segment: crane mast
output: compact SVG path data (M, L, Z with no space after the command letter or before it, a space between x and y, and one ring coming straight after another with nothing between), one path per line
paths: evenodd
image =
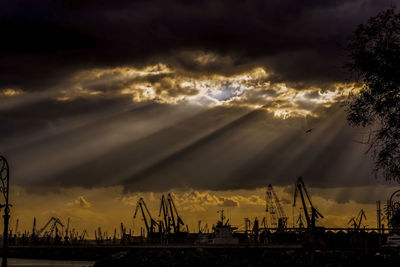
M358 229L360 229L363 217L366 221L367 219L365 213L363 209L361 209L359 214L358 215Z
M365 213L363 209L362 208L356 217L352 217L349 221L348 224L352 224L355 230L360 230L363 217L365 220L367 219Z
M36 236L38 237L40 236L42 232L44 232L49 225L50 225L50 229L47 233L48 236L52 236L54 230L58 231L57 225L60 225L61 227L65 227L64 226L58 218L52 217L51 218L47 223L46 223L44 227L43 227L38 231L36 232ZM34 223L36 223L36 220L34 220Z
M170 227L171 222L168 210L168 204L164 195L162 195L160 208L159 213L159 217L160 217L162 213L163 217L163 226L164 233L169 234L171 225Z
M270 214L270 218L271 226L274 226L278 228L278 229L282 229L286 228L288 219L281 205L278 197L271 184L269 184L267 189L266 196L266 212Z
M174 202L170 193L169 192L167 198L169 206L172 225L175 233L179 233L180 232L180 228L181 224L183 227L184 223L180 216L179 215ZM176 216L176 220L175 218Z
M133 218L135 219L137 215L138 210L140 209L145 225L148 235L154 233L154 227L159 224L157 224L157 223L152 217L145 203L143 198L142 197L138 200ZM146 215L148 216L148 220L147 221Z
M302 178L300 177L299 177L295 185L294 201L293 206L294 208L296 205L296 200L299 193L301 199L303 208L304 214L306 218L307 226L308 228L313 229L315 228L315 223L317 218L323 218L323 216L313 205L311 200L310 195L309 195L304 182ZM306 196L310 207L311 213L311 218L307 208L305 196Z

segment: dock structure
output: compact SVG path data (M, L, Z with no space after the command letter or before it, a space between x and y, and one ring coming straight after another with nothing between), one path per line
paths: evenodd
M366 244L378 247L384 245L388 237L393 238L392 233L399 233L399 224L396 219L400 217L400 203L394 199L400 192L400 189L392 194L385 209L387 225L383 224L381 219L382 211L379 200L377 204L377 227L366 227L365 222L367 218L363 209L355 216L350 219L346 227L323 227L319 221L324 217L313 204L311 196L302 177L298 177L294 189L293 207L298 207L300 202L299 216L295 225L293 217L293 227L288 227L288 218L272 185L267 185L266 196L266 215L262 220L245 218L245 228L236 227L224 216L224 210L219 211L220 218L210 231L207 223L202 228L200 220L198 226L198 232L190 232L181 215L171 193L161 196L158 217L154 217L142 196L138 201L132 216L134 220L142 220L145 226L135 235L131 229L127 230L122 221L119 226L114 228L114 235L110 234L99 226L91 237L85 228L80 232L72 227L73 222L69 217L65 225L60 218L51 217L42 227L38 227L37 218L33 219L32 232L26 231L18 231L19 219L17 219L15 229L11 229L7 237L9 246L22 247L29 246L33 247L50 246L80 247L159 246L172 247L177 246L194 247L209 246L240 246L297 247L311 244L315 246L356 248ZM118 234L117 228L121 228Z

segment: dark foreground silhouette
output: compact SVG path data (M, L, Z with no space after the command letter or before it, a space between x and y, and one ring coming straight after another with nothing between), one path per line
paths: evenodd
M117 253L100 260L94 265L95 267L118 266L221 266L399 266L400 258L399 251L392 249L377 251L370 251L366 254L366 250L318 250L288 249L239 248L194 248L190 249L182 248L162 248L158 249L138 249Z

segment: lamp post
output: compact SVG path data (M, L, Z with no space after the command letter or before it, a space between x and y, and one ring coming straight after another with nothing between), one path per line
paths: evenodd
M5 207L3 219L4 217L3 246L2 267L7 267L8 245L8 227L10 215L9 202L8 195L9 197L9 166L7 160L2 156L0 156L0 179L1 181L0 186L0 190L3 195L5 200L5 204L0 205L1 208Z

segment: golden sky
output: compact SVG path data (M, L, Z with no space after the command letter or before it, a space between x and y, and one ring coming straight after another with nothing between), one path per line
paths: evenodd
M154 219L159 220L158 216L161 193L146 192L125 194L121 187L108 187L92 189L76 188L62 189L56 192L43 194L29 193L20 188L14 189L11 199L15 206L12 210L11 228L15 229L16 218L19 218L19 231L32 230L33 216L37 219L38 230L53 216L60 218L64 224L69 217L71 221L70 227L80 231L87 229L92 237L95 229L99 227L111 234L116 227L119 234L120 222L123 222L127 229L133 229L135 234L140 234L140 227L145 228L140 213L134 221L133 216L138 198L143 197ZM248 218L253 221L257 217L260 221L266 216L265 209L265 187L252 190L246 190L202 191L190 189L179 189L171 191L179 213L185 223L191 231L198 231L198 221L202 220L202 226L208 223L209 229L219 218L217 211L223 209L232 224L244 230L244 218ZM357 215L360 209L364 209L367 219L363 224L368 227L376 227L376 201L381 200L383 209L384 201L383 197L389 197L396 187L386 186L367 186L356 188L339 188L321 189L313 188L309 189L314 206L325 216L317 224L329 227L347 227L350 218ZM273 187L277 193L288 219L288 226L292 228L294 215L296 221L300 211L299 206L293 207L293 186L279 187Z

